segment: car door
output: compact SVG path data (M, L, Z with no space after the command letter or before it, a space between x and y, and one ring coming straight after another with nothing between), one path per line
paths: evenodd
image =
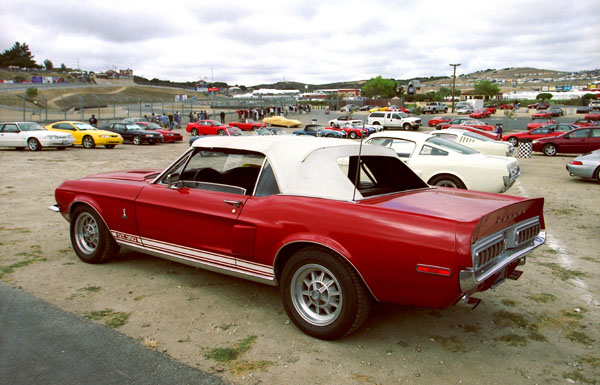
M580 153L587 152L586 148L589 147L589 141L590 129L580 129L582 130L577 130L563 136L558 144L558 148L559 152L566 153Z
M0 129L0 146L9 147L27 147L26 139L26 135L19 130L17 124L11 123L5 123Z
M113 131L119 134L123 137L124 141L132 141L133 133L129 131L124 123L115 123L113 126Z
M61 131L59 132L69 133L73 135L75 139L74 145L75 144L81 144L82 138L83 137L82 132L76 129L72 124L68 123L55 123L50 127L54 130Z
M248 191L244 194L239 183L232 185L232 180L228 179L235 171L249 171L256 174L256 179L264 158L252 154L230 153L201 149L197 149L174 166L160 181L150 184L141 191L136 201L136 213L139 231L144 246L183 258L199 261L221 267L233 267L235 263L235 256L252 257L255 230L250 226L236 226L238 218L252 191ZM254 179L246 188L250 190Z

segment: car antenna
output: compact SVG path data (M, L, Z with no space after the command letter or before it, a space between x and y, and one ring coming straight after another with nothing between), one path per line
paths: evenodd
M353 196L352 201L355 201L355 197L359 180L360 168L361 157L363 141L364 136L365 132L364 127L364 122L361 132L359 151L357 165L356 170L354 184Z

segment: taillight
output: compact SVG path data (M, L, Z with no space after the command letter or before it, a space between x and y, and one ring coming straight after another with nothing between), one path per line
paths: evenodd
M580 166L584 164L580 161L577 161L573 160L569 162L569 164L574 165L578 165Z

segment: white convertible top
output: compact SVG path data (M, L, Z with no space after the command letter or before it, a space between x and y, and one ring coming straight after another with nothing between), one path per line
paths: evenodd
M198 148L214 149L218 148L243 150L261 153L267 157L278 183L281 194L292 195L298 195L340 200L352 200L354 192L353 184L338 163L338 158L349 156L358 155L360 143L355 141L345 139L325 138L285 135L287 136L217 136L205 137L194 141L192 146ZM397 157L392 149L382 146L362 144L362 155L371 155ZM362 195L357 191L354 199L362 199Z

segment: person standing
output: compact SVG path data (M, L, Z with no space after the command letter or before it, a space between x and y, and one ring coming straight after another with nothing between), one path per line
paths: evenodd
M97 127L98 121L93 113L91 117L89 120L89 124L95 127Z
M174 121L174 117L172 113L170 111L168 114L168 126L169 130L171 130L173 129Z
M225 123L225 112L222 110L221 109L220 115L221 123Z
M177 110L174 116L175 124L177 129L181 128L181 117L178 111Z

